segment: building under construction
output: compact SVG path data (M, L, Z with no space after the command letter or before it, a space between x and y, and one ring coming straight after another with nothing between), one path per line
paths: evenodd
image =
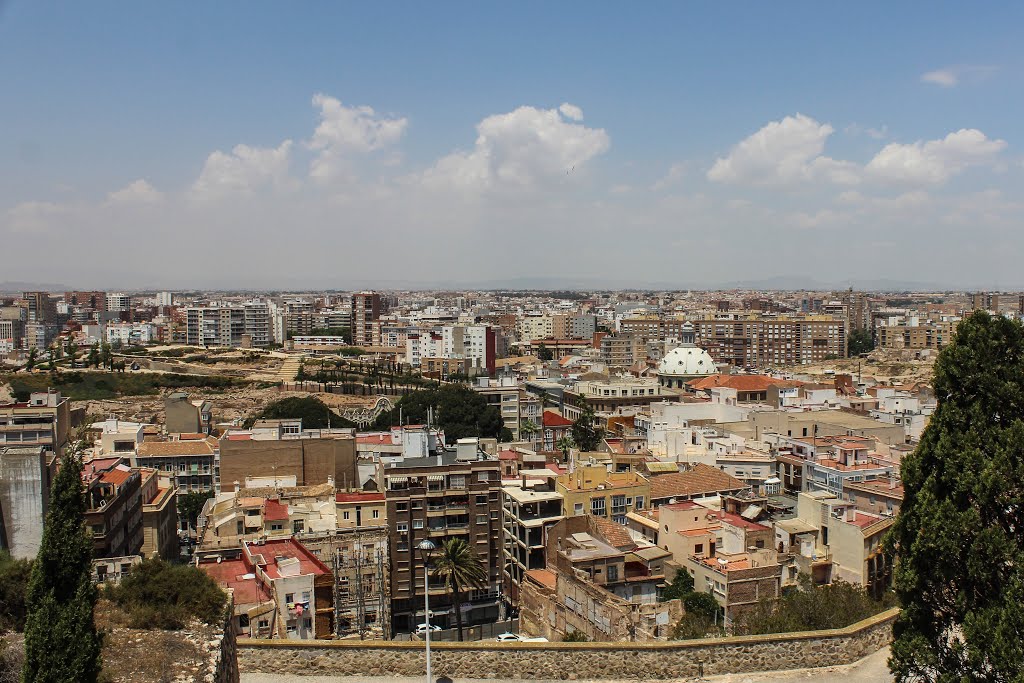
M388 588L389 565L387 528L376 530L362 530L342 534L334 538L333 569L336 584L335 597L335 613L336 635L340 638L380 639L390 637L390 600Z

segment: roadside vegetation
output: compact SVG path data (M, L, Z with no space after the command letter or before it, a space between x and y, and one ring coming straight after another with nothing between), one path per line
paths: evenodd
M251 381L232 377L139 372L127 373L110 372L104 373L55 370L55 372L0 374L0 384L9 384L15 397L19 400L26 400L30 393L54 389L74 400L95 400L110 399L125 396L156 395L163 389L193 388L208 391L225 391L251 386Z

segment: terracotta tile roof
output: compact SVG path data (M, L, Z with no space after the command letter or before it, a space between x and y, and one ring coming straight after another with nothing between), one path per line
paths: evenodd
M598 517L594 517L594 521L601 535L608 544L620 550L630 550L636 547L636 543L623 525Z
M264 511L263 516L265 521L280 521L288 519L288 507L273 499L266 499L264 506Z
M664 474L650 477L651 499L656 500L674 497L691 497L705 495L713 495L725 491L740 490L748 487L744 482L716 468L702 464L697 464L693 469L685 472Z
M499 453L499 460L510 460L514 461L519 459L518 458L515 452L511 450L501 450Z
M137 450L139 456L167 456L190 455L213 455L213 447L205 440L197 440L195 441L177 441L145 442L139 445Z
M377 502L385 500L385 494L377 492L340 492L336 494L336 503L361 502Z
M554 572L547 569L534 569L526 572L526 577L551 590L555 590L557 585L557 578Z
M564 427L573 425L572 421L553 411L545 410L542 417L544 427Z
M131 472L128 468L123 470L116 467L103 473L102 473L99 478L102 482L112 484L116 486L120 486L124 484L131 475Z
M693 380L688 383L691 388L696 391L708 390L712 388L724 387L746 392L763 392L772 386L783 388L800 386L804 383L793 380L785 380L768 376L758 375L734 375L717 374Z

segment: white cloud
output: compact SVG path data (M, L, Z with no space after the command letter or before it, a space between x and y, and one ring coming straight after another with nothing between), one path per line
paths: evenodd
M951 88L966 82L978 82L986 79L996 72L996 67L992 66L966 65L957 65L931 71L924 73L920 78L921 82L937 85L946 88Z
M940 184L969 167L991 163L999 152L1006 147L1006 141L989 139L981 131L974 129L961 129L939 140L919 141L910 144L892 143L885 146L865 167L869 173L880 179L915 183Z
M684 163L673 163L666 174L651 186L652 191L660 191L676 185L682 180L686 173L688 164Z
M473 150L466 152L456 152L445 156L423 174L424 183L435 186L452 186L464 189L484 189L496 187L533 187L544 181L550 182L581 172L584 164L607 150L610 145L609 135L602 129L589 128L579 122L583 112L572 104L563 104L559 108L546 110L523 106L508 113L489 116L476 125L478 135Z
M568 119L575 121L581 121L583 118L583 114L582 109L577 106L568 103L564 103L559 107L559 111Z
M407 118L391 118L380 116L369 106L346 107L339 99L318 92L312 99L312 104L320 109L320 121L307 145L312 150L320 152L310 166L310 175L319 180L327 180L337 172L346 154L355 153L363 154L382 149L399 141L408 126Z
M218 150L209 155L198 178L192 186L192 197L199 199L211 199L234 193L249 194L260 188L282 186L287 183L292 140L285 140L276 148L261 148L240 144L235 146L229 154Z
M122 188L108 194L108 202L112 204L133 204L159 202L163 197L163 194L157 190L148 182L144 179L139 179Z
M54 220L66 216L73 209L69 206L41 201L27 201L10 208L6 213L7 230L12 233L39 233L49 231ZM13 263L5 264L10 267Z
M719 158L707 173L708 179L716 182L761 185L785 185L821 180L844 184L853 184L859 181L856 165L849 162L839 161L822 155L826 141L834 131L833 127L798 113L778 121L771 122L735 146L726 157Z

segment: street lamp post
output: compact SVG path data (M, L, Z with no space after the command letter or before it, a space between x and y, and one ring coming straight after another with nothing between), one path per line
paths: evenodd
M431 628L429 604L429 559L430 553L436 549L436 545L429 539L424 539L417 544L417 548L424 564L424 595L425 617L425 648L426 670L426 679L427 683L431 683L432 678L431 671L431 659L430 650Z

